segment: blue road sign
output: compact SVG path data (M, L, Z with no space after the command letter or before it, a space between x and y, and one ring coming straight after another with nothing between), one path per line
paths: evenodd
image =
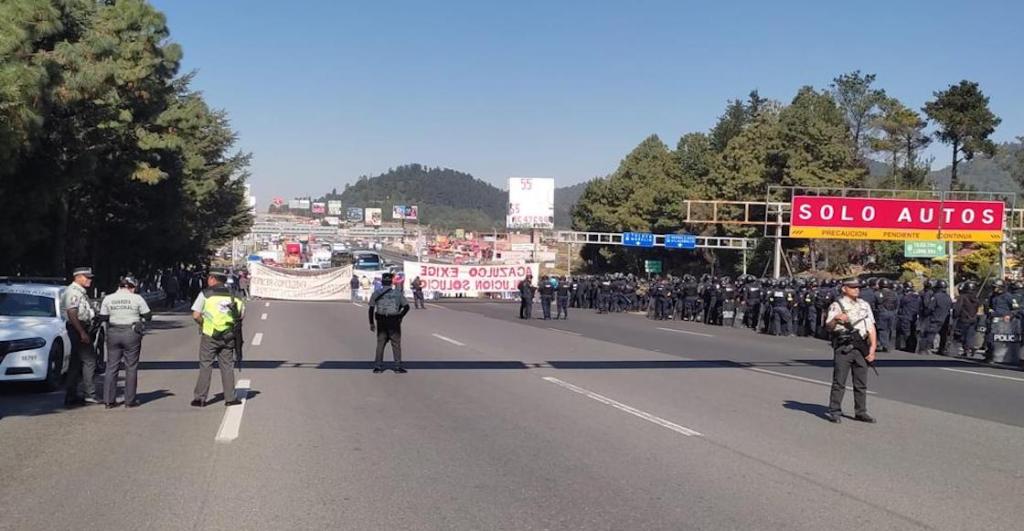
M624 246L645 247L654 247L654 235L650 233L641 233L627 232L622 234L622 243Z
M666 248L681 249L696 249L696 237L692 235L667 234L669 235L665 235L664 244Z

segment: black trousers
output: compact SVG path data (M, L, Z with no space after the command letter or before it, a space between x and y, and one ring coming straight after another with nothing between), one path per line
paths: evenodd
M418 309L425 309L424 296L422 290L413 290L414 300L414 307Z
M556 319L560 317L567 319L567 315L568 301L569 301L568 297L556 297L557 308Z
M533 298L521 298L521 303L519 315L521 319L532 319Z
M836 350L834 354L834 364L833 379L830 396L829 411L838 414L842 409L842 403L846 388L846 381L852 371L853 377L855 415L867 414L866 404L868 367L862 353L854 349L844 351Z
M401 339L401 328L399 323L388 323L378 319L377 322L377 343L375 355L375 367L379 367L383 365L384 352L386 345L390 342L396 367L402 366Z
M543 319L547 320L551 320L551 309L552 297L542 296L541 299L541 303Z

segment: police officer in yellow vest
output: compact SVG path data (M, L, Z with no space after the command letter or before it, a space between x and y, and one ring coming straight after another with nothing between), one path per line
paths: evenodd
M244 314L245 303L232 293L225 284L228 276L227 272L222 270L210 270L207 279L207 289L200 293L192 306L193 318L201 326L202 332L199 351L199 375L191 405L195 407L204 407L207 402L214 358L218 361L223 387L225 404L229 406L240 403L235 397L235 383L234 376L236 323L240 324Z

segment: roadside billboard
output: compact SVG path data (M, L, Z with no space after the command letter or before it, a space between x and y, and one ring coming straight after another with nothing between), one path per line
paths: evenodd
M509 199L507 215L507 228L514 229L554 229L554 179L548 178L509 178Z
M363 220L364 216L363 209L358 207L348 207L346 213L346 220L350 222L359 222Z
M322 202L313 202L312 205L312 214L325 214L326 210L326 205Z
M866 240L878 240L1002 242L1005 203L999 201L956 201L816 196L793 196L790 237L803 238Z
M365 215L364 220L364 224L368 226L380 226L382 223L382 209L378 208L364 208Z
M392 219L397 220L403 219L410 220L418 220L418 206L414 205L393 205Z
M342 205L341 201L332 200L327 202L327 213L332 216L340 216L342 212Z

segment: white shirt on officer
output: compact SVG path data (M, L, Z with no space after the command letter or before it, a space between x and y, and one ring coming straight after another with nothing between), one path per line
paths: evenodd
M141 296L130 292L124 288L103 298L101 303L100 316L109 316L110 325L124 326L134 324L142 320L142 315L152 313L147 303Z
M867 338L869 334L869 330L875 326L875 322L870 304L862 299L853 300L844 295L830 305L827 316L826 322L832 322L840 313L846 313L849 319L849 323L853 324L854 329L859 333L862 338ZM836 326L841 326L838 322Z

